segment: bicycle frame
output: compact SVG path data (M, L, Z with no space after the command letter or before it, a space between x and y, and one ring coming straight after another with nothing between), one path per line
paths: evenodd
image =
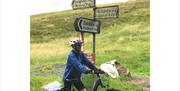
M97 90L100 85L102 89L103 88L104 91L121 91L121 90L110 88L112 89L108 88L108 86L103 85L102 81L100 77L99 73L95 75L97 75L97 78L93 85L92 90L93 91L97 91Z
M92 87L92 91L97 91L97 90L99 86L104 89L102 90L104 91L120 91L122 90L113 89L109 89L108 86L103 85L103 83L100 76L100 73L102 74L104 72L99 72L99 73L95 73L97 77L97 78L94 82L93 86ZM69 81L74 81L78 79L76 79L69 79ZM60 90L63 91L68 91L66 90ZM72 90L71 88L71 91L74 91L74 89Z
M101 85L101 89L102 87L105 91L105 87L102 82L99 74L96 74L98 78L96 80L93 85L92 90L93 91L97 91L99 85L100 87Z

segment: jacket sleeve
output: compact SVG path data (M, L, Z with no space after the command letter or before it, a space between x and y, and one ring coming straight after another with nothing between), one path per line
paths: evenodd
M69 61L76 69L82 73L83 73L87 74L88 72L88 71L79 61L76 57L75 55L69 55Z
M88 67L93 70L97 69L96 66L89 61L84 54L85 53L82 53L83 61L84 64Z

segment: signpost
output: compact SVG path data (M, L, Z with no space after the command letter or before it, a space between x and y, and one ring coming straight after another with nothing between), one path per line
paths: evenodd
M89 19L80 17L81 18L76 18L74 25L76 31L81 32L96 33L100 33L100 28L101 22L98 20Z
M96 18L118 18L119 16L119 6L116 5L114 6L101 7L95 8L96 15Z
M73 0L72 4L72 8L75 9L89 8L92 8L94 5L94 0Z
M75 9L89 8L93 8L93 19L89 19L80 17L81 18L76 18L75 23L74 21L74 26L76 31L81 32L80 35L80 37L84 43L84 37L83 33L85 32L92 33L93 37L93 53L88 54L88 53L86 54L87 58L95 64L96 60L95 45L96 33L100 33L100 29L101 23L98 19L97 21L96 18L118 18L119 16L119 6L115 6L101 7L97 8L96 5L96 0L73 0L72 4L72 8ZM83 47L85 46L82 46L82 52L84 48Z

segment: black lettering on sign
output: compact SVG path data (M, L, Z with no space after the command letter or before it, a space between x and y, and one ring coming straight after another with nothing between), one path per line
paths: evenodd
M94 5L94 0L73 0L72 5L73 10L74 9L87 8L92 8Z
M89 19L80 17L81 18L76 18L75 23L74 21L74 26L76 31L81 32L96 33L100 33L100 28L101 22L98 20Z
M119 6L110 6L106 7L102 7L96 8L95 12L96 10L96 18L117 18L119 15Z

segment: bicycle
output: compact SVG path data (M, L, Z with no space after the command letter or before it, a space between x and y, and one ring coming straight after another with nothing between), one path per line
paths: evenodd
M92 91L97 91L99 86L100 87L104 90L102 91L122 91L117 89L111 88L110 89L108 85L106 86L104 85L101 79L100 74L104 74L105 72L101 70L97 70L93 72L95 73L93 74L96 74L97 78L94 82L93 86L92 87ZM72 82L75 81L79 81L76 79L66 79L66 81ZM63 88L59 91L69 91L67 89ZM75 91L74 87L72 90L71 88L71 91Z

